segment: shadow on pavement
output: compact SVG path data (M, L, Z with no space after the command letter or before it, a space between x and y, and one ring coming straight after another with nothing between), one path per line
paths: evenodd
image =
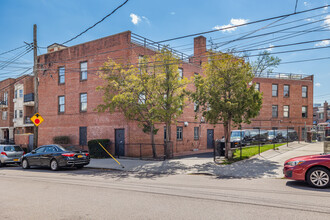
M302 181L288 181L286 184L286 186L291 187L297 189L310 191L321 192L330 192L330 187L322 189L315 188L311 186L306 182Z

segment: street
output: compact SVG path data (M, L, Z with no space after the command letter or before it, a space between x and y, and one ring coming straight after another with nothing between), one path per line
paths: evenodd
M266 219L329 219L330 215L330 188L320 190L311 188L305 183L290 181L280 178L260 178L256 179L240 178L226 178L204 175L175 175L139 173L85 168L81 170L71 169L66 169L55 172L41 168L37 169L23 170L19 167L9 166L0 168L0 193L1 219L116 219Z

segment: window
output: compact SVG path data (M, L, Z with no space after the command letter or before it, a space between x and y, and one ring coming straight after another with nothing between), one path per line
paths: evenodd
M35 150L36 153L40 153L44 152L45 148L46 147L42 147Z
M165 141L167 136L166 133L167 135L166 130L166 126L164 126L164 139Z
M324 113L319 113L319 119L323 119L324 117Z
M17 93L18 93L16 89L15 91L14 98L17 98Z
M59 96L58 99L58 112L60 113L64 113L65 111L65 96Z
M23 90L21 88L19 91L19 97L22 98L23 96Z
M302 96L303 98L307 98L307 94L308 90L307 86L302 86Z
M145 104L146 100L146 97L144 92L140 93L138 101L139 104Z
M260 83L256 83L255 87L255 91L260 91Z
M197 112L199 108L198 106L198 102L194 102L194 112Z
M64 84L65 82L65 67L59 67L58 71L59 75L59 84Z
M3 111L2 114L2 120L7 120L7 111Z
M277 118L278 116L278 106L277 105L273 105L272 108L272 116L273 118Z
M198 140L199 138L199 127L194 127L194 140Z
M273 84L272 87L272 95L273 97L277 97L278 95L278 85L277 84Z
M19 110L19 118L23 118L23 110Z
M8 92L5 92L4 95L4 104L7 105L8 105Z
M16 120L17 116L17 110L15 110L14 113L14 117Z
M289 118L289 106L283 106L283 117L288 118Z
M179 70L179 79L183 79L183 69L182 68L178 68Z
M182 140L183 138L183 127L177 127L177 140Z
M82 112L86 112L87 110L87 93L81 93L80 96L80 111Z
M87 62L81 62L80 65L80 79L81 81L86 80L87 80Z
M290 86L288 85L284 85L284 97L289 97L290 93Z
M302 118L307 118L307 106L302 106Z

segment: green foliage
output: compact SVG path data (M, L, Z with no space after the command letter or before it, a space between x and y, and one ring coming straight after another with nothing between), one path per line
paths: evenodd
M232 55L219 53L213 53L210 57L210 61L203 66L205 77L196 75L195 80L196 91L191 94L194 101L198 103L198 107L202 108L203 114L207 121L213 124L224 122L232 121L237 125L243 123L250 123L250 119L256 117L261 109L262 101L262 96L259 92L255 90L255 85L248 86L253 78L251 66L243 60Z
M54 137L53 138L53 143L56 144L70 144L70 137L68 136L56 136Z
M108 139L95 139L88 141L88 147L90 155L93 158L108 158L110 157L99 144L100 142L110 153L111 141Z
M153 136L158 130L153 128L155 123L164 123L168 126L181 115L186 101L186 94L185 90L188 83L188 79L184 77L180 79L178 65L180 62L168 49L164 48L158 53L150 57L145 56L142 60L139 60L139 66L137 67L118 64L111 59L103 65L99 74L106 84L98 87L97 89L104 92L103 101L104 103L98 106L98 111L104 111L108 110L111 113L118 111L123 113L127 119L137 121L139 125L145 133L150 133L153 145Z

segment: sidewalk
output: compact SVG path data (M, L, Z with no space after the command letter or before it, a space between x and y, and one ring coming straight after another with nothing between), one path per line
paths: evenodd
M264 152L249 159L241 161L228 165L218 165L213 162L213 157L198 157L198 155L193 155L190 157L186 157L179 159L174 159L163 161L147 161L135 159L117 159L125 168L121 168L113 159L91 159L90 164L85 167L92 168L99 168L119 170L138 173L163 174L167 175L178 174L205 174L214 175L220 178L279 178L283 177L282 171L283 167L283 164L287 159L298 156L323 153L323 142L313 143L299 143L295 142L289 144L288 148L286 145L280 147L279 150L271 150Z

